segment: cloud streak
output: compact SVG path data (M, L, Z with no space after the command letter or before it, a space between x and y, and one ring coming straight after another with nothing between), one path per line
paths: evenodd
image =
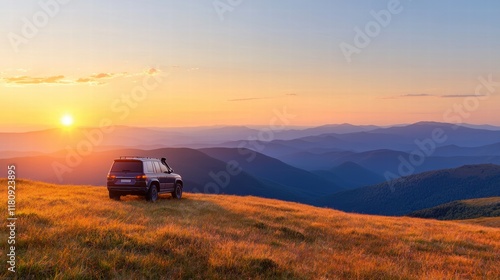
M66 83L64 80L65 77L62 75L57 75L59 76L39 77L22 76L12 77L8 77L3 79L6 83L15 84L27 85L32 84L61 84Z
M114 79L124 77L131 77L149 75L155 75L159 74L162 70L155 68L150 68L145 71L137 73L129 73L125 72L117 73L101 73L93 74L89 76L76 78L67 78L63 75L59 75L42 77L36 77L25 75L21 76L5 77L0 79L4 84L21 86L22 85L37 85L44 84L51 85L76 85L80 84L101 85L105 84L109 82Z
M260 97L249 97L251 98L247 98L231 99L227 100L230 102L235 102L250 101L257 100L270 99L265 97L258 98Z
M484 95L467 94L460 95L458 94L456 95L443 95L440 97L445 98L460 98L477 97L483 97Z
M401 97L434 97L434 95L428 94L406 94L404 95L399 96Z
M384 97L379 98L382 99L392 99L420 97L427 97L446 98L459 98L478 97L482 97L486 95L465 94L455 94L443 95L423 94L403 94L405 95L394 96Z
M86 77L82 78L78 78L75 83L82 83L99 84L103 84L107 83L106 81L111 79L114 78L123 77L127 76L127 73L98 73L100 74L96 74Z
M290 97L294 97L299 96L299 94L293 93L285 93L287 94L277 96L267 97L254 97L242 98L230 99L226 101L233 102L238 102L251 101L269 99L280 98L284 98L290 96Z

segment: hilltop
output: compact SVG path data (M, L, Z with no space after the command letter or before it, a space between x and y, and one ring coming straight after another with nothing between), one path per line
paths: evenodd
M496 279L500 277L500 229L443 221L428 220L405 217L387 217L352 214L289 202L248 196L212 195L186 193L182 200L177 201L163 195L157 203L148 203L142 198L126 197L119 201L110 200L104 187L51 184L22 180L17 181L18 227L18 277L23 278L111 278L134 279L140 278L163 279L409 279L439 279L462 278ZM2 196L0 211L5 212L6 196ZM0 180L1 184L6 185L6 180Z
M440 205L434 207L413 212L408 215L412 217L429 218L444 220L478 219L482 217L500 217L500 197L489 197L487 198L483 198L466 200L456 201Z

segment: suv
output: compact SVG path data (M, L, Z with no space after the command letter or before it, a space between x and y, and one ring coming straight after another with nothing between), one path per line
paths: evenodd
M158 195L162 193L171 193L173 198L177 199L181 199L182 195L183 185L182 179L180 175L173 173L174 170L170 168L165 159L131 156L123 156L115 160L107 176L107 188L111 199L119 200L121 195L144 195L147 201L155 202L158 198Z

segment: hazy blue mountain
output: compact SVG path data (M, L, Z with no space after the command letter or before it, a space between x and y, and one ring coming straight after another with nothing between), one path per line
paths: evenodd
M410 172L413 174L419 173L427 171L459 167L465 165L486 164L490 163L495 164L500 164L500 156L466 156L444 157L435 157L416 158L419 160L412 163L410 154L402 152L387 150L378 150L376 151L372 151L354 154L338 158L335 163L340 164L347 161L353 162L363 167L380 175L384 175L388 172L405 176Z
M456 145L450 145L442 147L437 148L434 154L436 156L444 156L448 157L457 156L500 156L500 143L496 143L494 144L476 147L460 147Z
M476 129L493 130L500 130L500 126L487 125L483 125L467 124L462 124L462 126L463 126Z
M275 157L291 165L302 169L311 171L318 170L327 170L336 166L340 164L338 160L340 158L345 158L356 153L348 151L336 151L321 153L315 153L307 151L303 151L285 155Z
M399 136L378 133L368 132L355 132L357 133L339 134L326 134L315 136L310 136L287 141L282 141L281 143L300 150L314 148L320 148L325 149L328 151L358 151L356 152L367 151L377 149L391 149L404 151L410 149L414 146L410 138L403 135Z
M333 182L337 185L345 188L352 189L372 185L383 182L385 180L383 176L377 174L353 162L345 162L329 170L321 170L313 171L313 173L319 175L328 180Z
M343 151L358 153L362 157L364 152L369 154L380 153L380 151L389 151L398 158L400 152L407 154L414 152L423 152L428 156L442 156L446 157L465 156L487 156L498 155L498 143L500 143L500 131L474 129L466 127L460 127L450 124L421 122L417 124L386 128L380 128L366 132L359 132L343 134L336 134L332 133L306 137L290 140L276 140L269 143L261 143L265 148L262 153L272 156L298 167L309 170L327 169L346 161L353 161L371 170L371 167L362 164L354 159L336 157ZM441 137L444 141L432 141L434 130L440 130L442 133ZM481 149L473 150L468 147L485 146ZM437 168L451 166L435 164ZM467 161L461 161L460 164L467 164ZM450 148L453 144L456 148ZM429 170L428 167L422 170ZM464 147L462 150L458 146ZM381 164L387 166L385 162ZM474 161L470 163L478 163Z
M331 133L340 134L344 134L360 132L365 132L374 130L380 127L377 126L369 125L355 125L344 123L346 124L332 124L298 130L288 130L281 132L277 133L277 139L286 140L294 139L303 137L312 136Z
M208 148L206 149L200 149L200 151L214 158L227 162L237 162L243 171L257 178L278 184L284 185L290 188L301 190L305 189L316 194L317 197L323 195L335 193L344 189L321 177L312 173L289 165L274 158L249 150L240 150L232 148Z
M446 141L442 143L437 143L437 146L455 145L465 147L474 147L492 144L500 142L500 131L496 130L490 130L470 128L465 126L459 126L452 124L432 122L421 122L406 126L375 129L370 133L379 133L400 136L404 135L405 137L417 140L421 140L432 137L432 134L435 129L441 129L446 137Z
M103 132L97 128L52 129L21 133L0 133L0 152L9 152L16 151L21 153L26 151L41 152L53 152L62 149L68 145L74 146L83 140L91 140L98 143L99 147L122 147L146 149L165 147L241 147L253 149L273 157L283 156L299 152L325 153L337 151L347 151L360 152L384 149L409 152L419 148L414 141L430 138L434 129L442 129L447 139L442 143L436 143L437 147L453 145L464 147L476 147L500 143L500 130L474 129L462 126L458 127L451 124L433 123L418 123L412 125L384 128L378 128L373 126L331 125L301 129L286 129L282 131L274 131L270 143L255 141L262 134L259 129L242 126L203 127L185 128L150 128L119 126L115 126L112 132ZM255 147L265 146L265 149Z
M463 165L474 164L482 164L487 163L500 164L500 156L450 156L437 156L433 155L429 157L421 156L414 157L407 152L397 151L384 149L382 150L375 150L357 153L351 152L334 152L319 154L315 154L308 152L302 152L276 157L279 159L291 165L306 170L328 170L345 162L353 162L360 166L381 176L385 176L386 172L404 176L432 170L451 168L455 168Z
M406 126L385 128L380 128L366 132L361 132L342 134L327 134L305 137L286 142L287 145L298 148L304 147L303 142L319 147L330 148L334 148L338 150L355 151L359 152L384 149L400 151L412 151L420 148L415 141L423 141L426 139L431 139L435 130L441 130L445 141L434 141L436 147L451 145L456 145L466 147L474 147L493 144L500 143L500 131L484 130L465 127L458 127L452 124L423 122ZM301 142L293 142L297 140L301 140Z
M415 211L458 200L496 196L500 196L500 165L485 164L464 166L458 168L432 171L410 176L397 180L343 192L324 197L318 200L318 204L349 212L384 215L405 215Z

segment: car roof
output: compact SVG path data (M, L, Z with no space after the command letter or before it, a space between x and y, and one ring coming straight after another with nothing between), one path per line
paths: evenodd
M158 158L146 157L134 156L120 156L119 158L115 159L115 161L132 160L144 161L145 160L161 160Z

